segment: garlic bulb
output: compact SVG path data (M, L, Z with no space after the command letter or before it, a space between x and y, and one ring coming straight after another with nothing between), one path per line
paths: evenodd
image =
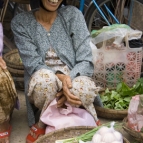
M121 133L117 131L114 131L113 133L116 138L116 140L122 142L123 143L123 138Z
M106 133L110 132L110 129L108 127L105 126L101 127L98 131L98 133L102 136Z
M100 143L101 141L101 135L97 133L97 134L94 135L92 139L92 142L95 143Z
M116 138L113 133L107 132L109 133L105 133L102 138L102 142L111 143L114 141L116 141Z
M123 143L120 141L114 141L111 143Z

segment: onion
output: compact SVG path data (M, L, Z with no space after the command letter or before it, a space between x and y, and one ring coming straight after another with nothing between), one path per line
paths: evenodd
M113 133L107 132L109 133L104 134L102 140L102 142L111 143L114 141L116 141L116 138Z
M102 136L106 133L110 132L110 129L108 127L105 126L101 127L98 131L98 133Z
M117 131L114 131L113 133L116 138L117 141L119 141L123 142L123 138L121 133Z
M123 143L120 141L114 141L111 143Z
M100 143L101 141L101 135L97 133L93 136L92 141L94 143Z

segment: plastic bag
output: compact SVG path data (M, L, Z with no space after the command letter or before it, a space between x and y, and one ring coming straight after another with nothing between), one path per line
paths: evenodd
M138 108L140 101L140 95L135 95L137 96L133 96L130 102L128 110L128 126L136 131L140 131L143 126L143 115L139 113L138 114L138 109L140 108ZM142 109L143 111L143 108Z
M94 44L98 44L97 43L102 41L102 46L99 48L92 49L93 56L94 70L94 80L97 86L99 86L103 88L112 88L116 87L119 82L123 82L123 81L130 87L132 87L137 81L140 77L141 72L142 56L142 47L136 48L130 48L129 45L129 41L128 43L129 38L138 38L141 36L142 32L138 31L135 30L135 31L130 28L115 28L111 30L109 30L99 34L95 37L93 39ZM114 38L114 40L109 44L107 40L112 40L109 38ZM124 45L123 41L125 41L126 45Z
M47 125L46 129L46 133L48 133L55 130L68 127L75 126L97 126L92 115L85 110L80 108L72 107L70 104L66 103L64 104L68 107L64 108L57 108L57 102L55 98L50 104L46 110L44 112L40 118L42 122L46 124Z
M96 48L101 48L103 44L103 42L106 42L106 45L110 45L111 46L113 44L120 45L126 36L128 35L128 40L136 39L140 39L142 35L142 31L136 30L131 29L130 27L124 24L114 24L110 26L107 26L97 31L93 31L91 34L92 38L92 42L98 47Z
M140 95L139 98L139 105L138 106L137 113L143 115L143 95Z

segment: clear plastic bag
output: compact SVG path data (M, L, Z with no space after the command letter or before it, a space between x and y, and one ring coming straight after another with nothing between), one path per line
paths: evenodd
M131 87L138 81L136 80L140 78L141 71L142 57L142 47L135 48L131 48L130 49L128 40L134 38L140 38L142 33L141 31L137 31L130 28L126 28L120 27L122 28L115 28L111 30L108 30L104 32L99 34L95 37L92 40L95 45L99 43L100 42L102 42L102 46L99 48L92 49L93 56L94 70L94 80L97 86L99 86L103 88L111 88L116 87L118 83L123 81L130 87ZM112 41L111 43L108 41ZM125 41L125 46L124 44Z
M142 106L141 108L140 105L140 95L137 95L133 97L132 98L129 105L128 112L128 126L136 131L141 131L141 130L143 126L143 115L139 113L143 113L138 111L140 111L143 110Z

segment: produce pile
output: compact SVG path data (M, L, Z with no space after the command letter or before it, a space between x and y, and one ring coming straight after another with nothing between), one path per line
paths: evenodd
M108 87L105 91L105 92L100 93L101 101L103 102L104 108L106 108L120 110L128 109L130 101L133 95L134 96L139 94L143 94L143 78L140 78L132 88L131 88L128 86L123 82L119 83L116 88L115 90L109 90Z
M99 126L88 132L77 137L68 139L60 140L58 140L54 143L123 143L123 137L121 133L114 129L114 127L117 128L121 127L121 123L116 123L115 125L115 122L110 122L112 123L107 123L101 126Z

